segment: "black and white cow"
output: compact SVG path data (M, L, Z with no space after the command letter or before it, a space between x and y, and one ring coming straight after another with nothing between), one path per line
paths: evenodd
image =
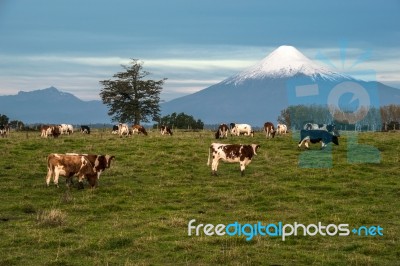
M117 125L113 125L112 132L110 133L114 134L118 134L119 126Z
M309 149L309 143L316 143L321 142L321 149L325 148L328 143L332 142L337 145L339 145L338 136L331 134L331 133L324 130L301 130L300 133L300 140L298 146L300 149L304 143L307 149Z
M334 124L320 124L310 123L306 123L303 128L305 130L323 130L331 133L336 136L340 136L339 132L336 129Z
M160 127L160 131L161 135L168 135L172 136L173 134L172 129L170 127L163 125Z
M229 127L225 124L220 124L216 133L215 134L215 138L217 139L222 138L226 138L228 137Z
M128 125L124 123L119 123L118 126L118 133L120 137L124 136L122 135L129 136L131 132L130 131Z
M60 130L60 134L63 135L65 134L68 135L72 134L74 130L72 125L70 124L60 124L59 126Z
M86 125L81 125L81 133L90 134L90 127Z
M287 126L284 124L282 124L278 123L277 126L277 133L278 135L282 135L287 134Z
M211 155L212 157L212 163L211 167L212 171L211 175L217 175L217 171L219 160L222 160L230 163L239 162L240 164L241 175L244 175L245 166L249 165L254 155L257 155L257 149L261 146L257 144L246 145L238 144L230 144L212 143L209 149L209 153L207 165L209 166L211 161Z
M249 124L244 124L230 123L230 127L231 135L234 135L239 136L242 134L246 136L250 136L254 137L254 132Z
M4 138L5 137L7 137L7 134L9 130L8 126L0 125L0 136Z

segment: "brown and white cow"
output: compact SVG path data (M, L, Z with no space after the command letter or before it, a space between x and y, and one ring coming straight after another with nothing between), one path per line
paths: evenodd
M270 137L274 138L276 132L273 123L269 122L266 122L264 125L264 130L266 134L267 139L268 138L272 138Z
M230 144L212 143L209 149L209 153L207 165L209 166L211 161L211 155L212 157L212 163L211 167L212 171L211 175L217 175L217 171L218 165L220 160L231 163L238 162L240 163L241 176L245 175L244 174L245 166L249 165L254 155L257 155L257 149L261 146L257 144L246 145L238 144Z
M226 138L228 137L229 127L225 124L220 124L216 133L215 134L215 138L217 139L222 138Z
M48 172L46 178L47 187L48 187L52 176L54 176L54 183L58 188L58 181L59 175L64 175L67 179L67 184L72 183L72 178L74 175L78 175L79 188L83 188L83 180L85 177L92 188L97 187L97 181L102 173L105 169L110 167L111 161L116 156L104 155L83 154L71 153L65 154L50 154L48 157Z
M86 177L88 181L92 188L96 186L97 186L97 180L100 179L100 175L106 170L104 169L110 168L111 162L115 157L116 156L106 155L87 154L67 153L65 154L67 155L84 156L88 159L92 166L93 174L87 174Z
M144 134L146 137L148 133L147 132L143 126L139 125L132 125L132 134L136 134L134 133L140 134Z
M71 178L75 175L77 175L81 187L83 188L83 180L86 175L94 175L93 167L88 158L84 156L78 155L51 154L47 157L47 166L48 170L46 178L46 183L48 187L53 176L53 183L58 187L58 183L59 175L66 176L67 180Z
M56 138L61 134L60 127L55 125L43 125L41 128L41 137L47 138L49 136L54 136L52 137Z
M163 125L160 127L160 131L161 135L168 135L172 136L173 134L172 129L170 127Z

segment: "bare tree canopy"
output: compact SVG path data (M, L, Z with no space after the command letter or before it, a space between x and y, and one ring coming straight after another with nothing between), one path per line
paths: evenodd
M112 116L112 120L125 123L128 122L132 122L135 124L140 124L140 122L150 122L150 119L154 121L158 119L160 115L160 109L159 104L160 100L159 96L166 78L156 81L143 79L151 73L143 70L143 64L136 59L132 59L130 65L121 65L125 70L124 72L120 72L113 75L114 80L106 80L100 81L103 87L100 93L100 96L104 104L106 104L109 108L108 114Z

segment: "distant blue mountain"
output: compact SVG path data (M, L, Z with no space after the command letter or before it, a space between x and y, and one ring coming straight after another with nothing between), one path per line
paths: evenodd
M21 91L16 95L0 96L0 114L4 114L12 120L19 120L27 124L40 123L47 123L58 124L62 123L77 124L85 124L110 123L111 120L107 113L107 107L100 101L83 101L72 94L60 91L53 87L27 92Z

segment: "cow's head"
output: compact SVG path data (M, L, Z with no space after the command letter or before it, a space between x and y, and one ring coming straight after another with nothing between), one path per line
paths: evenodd
M257 151L259 147L260 149L260 145L258 144L251 144L254 154L255 155L257 155Z
M99 169L103 169L104 170L105 168L109 168L112 160L115 159L115 156L107 155L99 155L97 160L96 163L95 167L99 167Z
M60 126L54 126L51 131L51 132L53 136L53 137L57 138L61 133Z
M98 155L94 166L93 165L93 170L96 174L97 172L97 177L99 178L102 172L107 168L109 168L111 163L112 159L115 159L115 156L105 155Z
M232 129L237 125L235 123L230 123L230 129Z
M337 145L339 145L338 136L334 135L332 137L332 142Z

